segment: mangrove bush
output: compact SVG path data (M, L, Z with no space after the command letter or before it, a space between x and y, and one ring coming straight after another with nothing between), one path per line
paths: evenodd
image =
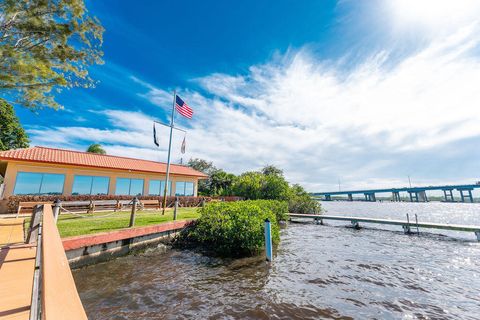
M241 201L237 202L220 202L208 203L205 207L200 209L200 218L191 226L184 231L180 239L181 241L196 244L213 253L223 256L234 257L247 256L257 254L264 248L264 222L267 218L271 221L272 231L272 239L273 243L278 243L280 239L279 234L279 227L277 221L277 215L281 217L280 212L286 208L286 203L263 201Z

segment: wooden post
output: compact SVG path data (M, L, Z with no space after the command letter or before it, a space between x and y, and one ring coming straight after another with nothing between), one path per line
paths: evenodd
M266 256L266 260L268 261L272 261L272 247L271 228L271 223L269 219L267 219L269 218L265 219L265 242Z
M409 214L408 213L406 214L407 220L407 224L402 226L405 234L409 234L411 233L410 226L409 218Z
M416 225L417 231L417 235L419 235L419 230L418 221L418 217L416 213L415 215Z
M133 227L135 223L135 216L137 207L138 199L139 198L135 197L132 202L133 202L132 205L130 220L129 227Z
M177 216L178 204L178 197L175 198L174 211L173 220L177 220Z
M351 222L352 228L357 230L360 229L359 222L355 220L351 220Z
M94 203L92 199L90 199L89 210L88 209L87 213L92 213L93 215L94 211Z
M53 213L55 223L57 223L58 218L60 214L61 201L57 198L54 202Z

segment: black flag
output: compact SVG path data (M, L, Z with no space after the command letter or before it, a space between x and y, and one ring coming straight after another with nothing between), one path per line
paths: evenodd
M184 154L185 154L186 144L186 136L184 136L184 137L181 148L181 153Z
M159 146L159 142L158 144L156 132L155 123L153 123L153 133L154 143L158 148Z

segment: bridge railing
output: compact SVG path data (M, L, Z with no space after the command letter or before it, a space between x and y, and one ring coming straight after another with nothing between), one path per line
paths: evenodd
M30 314L30 320L47 319L67 319L71 320L82 319L88 319L77 291L76 287L53 215L52 209L51 205L45 204L36 207L32 216L32 229L28 237L30 241L36 238L37 246L37 251L31 309Z

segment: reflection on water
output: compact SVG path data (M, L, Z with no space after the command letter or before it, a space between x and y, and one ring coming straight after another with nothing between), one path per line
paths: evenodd
M155 250L136 256L130 256L78 270L74 274L78 289L90 319L267 319L370 318L385 319L394 318L477 319L480 308L480 276L478 270L480 263L480 244L475 241L474 235L440 231L443 235L422 232L420 237L404 235L399 227L386 226L371 227L360 230L344 228L341 223L335 223L334 227L292 223L282 233L282 239L270 268L261 257L233 260L211 258L189 251L172 250L165 254ZM330 214L343 214L402 219L406 213L419 215L419 220L447 223L479 224L480 204L416 203L358 203L337 202L323 204Z

